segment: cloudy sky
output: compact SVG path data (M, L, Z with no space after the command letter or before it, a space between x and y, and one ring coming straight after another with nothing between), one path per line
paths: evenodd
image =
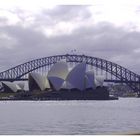
M0 71L6 70L6 69L21 63L37 58L59 54L71 53L71 50L76 49L76 53L81 54L98 57L109 60L116 63L121 65L139 74L140 74L140 0L92 0L92 4L85 5L85 3L72 4L66 5L67 3L62 4L64 5L57 5L62 3L50 3L49 0L0 0Z

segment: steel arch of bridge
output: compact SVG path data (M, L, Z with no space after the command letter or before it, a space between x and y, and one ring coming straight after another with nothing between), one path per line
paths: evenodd
M30 72L31 72L42 67L50 65L55 63L61 60L62 59L66 59L66 62L74 62L79 63L84 62L87 64L95 67L105 71L113 75L118 79L119 79L118 82L125 83L130 87L131 87L133 91L138 92L140 91L140 86L139 88L140 80L140 75L137 74L115 63L99 58L89 56L81 55L77 55L68 54L64 55L59 55L47 57L42 58L33 60L19 65L7 70L0 73L0 80L15 81L19 79ZM107 81L113 82L113 80L109 80ZM115 80L114 81L115 83Z

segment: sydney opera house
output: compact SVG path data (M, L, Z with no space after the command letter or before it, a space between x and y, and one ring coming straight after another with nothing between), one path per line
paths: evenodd
M42 75L38 73L33 72L28 74L28 92L32 94L36 92L41 94L42 95L44 94L43 98L44 97L47 99L93 99L97 98L100 99L104 99L109 97L109 93L105 87L103 86L104 78L101 76L96 76L93 70L89 71L86 70L86 65L87 64L83 63L78 64L72 68L69 68L66 62L56 62L50 69L47 74L48 75ZM7 82L1 82L3 87L4 92L13 92L11 93L25 92L24 84L23 83Z
M59 63L55 63L48 72L47 76L41 75L42 74L31 72L33 73L29 73L28 79L28 83L29 91L39 90L42 91L48 90L59 91L63 89L68 90L76 90L83 91L89 89L95 89L95 88L100 86L101 88L103 85L103 81L104 81L103 77L95 76L94 71L86 71L86 64L84 63L77 64L75 67L70 70L69 70L68 66L66 62L57 62ZM23 83L19 83L17 84L13 82L2 82L5 92L17 92L23 90L24 90L24 85Z

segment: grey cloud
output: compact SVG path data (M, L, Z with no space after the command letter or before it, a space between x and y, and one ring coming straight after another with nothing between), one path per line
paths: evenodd
M10 67L17 64L28 60L31 59L38 57L40 54L39 52L44 51L44 47L46 43L47 45L46 38L42 33L40 33L35 31L29 28L24 28L20 26L3 26L5 27L0 27L1 32L2 32L8 36L9 36L14 40L16 40L16 45L9 49L8 44L9 46L12 41L11 39L10 43L9 40L5 38L5 42L9 42L7 45L7 43L3 44L3 46L1 49L1 53L0 57L1 61L1 65L7 65L7 67ZM0 43L1 45L1 41L0 39ZM43 47L42 45L43 43ZM8 55L8 59L7 57Z
M54 41L58 43L57 44L61 43L60 45L64 44L69 48L73 48L82 49L90 51L94 50L94 52L96 52L98 51L102 53L103 52L107 52L109 53L111 51L116 53L119 52L123 53L123 51L131 52L131 50L126 48L129 47L130 43L131 42L129 38L127 40L127 32L120 28L116 28L113 26L109 24L110 25L102 24L104 25L99 25L87 27L80 27L80 28L75 30L71 35L63 35L54 37L49 40L56 40ZM133 48L133 49L137 47L137 43ZM126 39L122 39L125 38L126 36Z
M6 17L0 17L0 26L2 26L6 24L7 24L8 20Z
M3 31L4 32L8 35L16 39L17 40L19 44L22 44L26 49L27 45L28 47L32 46L36 46L37 44L41 43L45 36L41 33L34 30L35 29L28 28L24 28L20 26L16 25L17 26L6 26L2 29Z
M31 17L29 16L31 15L26 15L26 13L23 9L19 8L16 7L16 8L8 10L9 12L15 15L19 18L21 22L25 22L27 18Z
M92 16L88 8L90 6L86 5L59 5L57 6L56 6L52 9L41 9L43 10L33 15L32 14L25 11L23 9L17 8L11 9L7 11L13 14L18 17L20 22L16 24L20 24L25 23L27 24L28 20L32 19L34 21L30 23L31 28L35 28L37 29L41 27L39 26L43 26L47 28L52 27L60 22L66 22L77 21L77 22L86 20L90 18Z
M130 62L134 64L136 59L137 59L139 65L139 54L135 55L134 50L135 49L139 48L140 40L139 42L140 33L138 32L128 32L124 30L121 28L117 28L110 24L102 24L91 27L79 27L81 28L75 30L72 34L68 35L54 36L48 39L45 35L30 28L24 28L20 26L9 26L1 27L0 30L7 34L7 35L13 37L11 38L16 39L17 42L13 48L14 49L8 49L6 42L5 44L5 48L1 49L1 53L0 59L5 61L3 63L1 62L1 64L7 65L12 64L9 66L15 65L22 62L27 61L31 59L57 54L63 54L68 53L73 49L75 49L80 53L98 57L104 58L108 60L113 61L120 64L132 69L132 68ZM134 71L136 67L136 65L133 69ZM120 59L117 58L122 58Z
M80 20L85 20L91 17L91 14L89 10L88 11L88 6L74 5L61 5L57 6L53 9L43 9L41 13L37 14L35 17L35 22L34 26L38 25L51 26L52 26L58 23L63 21L64 22L69 22L75 20L82 21Z
M110 24L104 23L95 26L85 27L79 27L81 28L75 30L71 35L64 35L53 37L49 39L49 44L58 44L56 45L59 50L60 51L64 52L68 51L71 52L69 51L76 48L77 52L82 53L89 55L103 58L117 63L124 66L125 67L129 68L134 71L139 72L138 68L135 67L139 65L134 66L136 59L138 62L136 63L140 63L139 59L139 55L135 54L134 50L139 48L140 40L139 41L140 35L140 33L135 31L131 32L127 31L122 28L116 27Z
M57 7L52 10L43 10L42 13L45 17L45 15L49 16L54 20L60 20L64 21L62 20L66 21L78 18L83 19L83 18L85 19L90 17L91 15L91 14L88 9L87 7L89 6L75 5L61 5L59 6L55 6Z
M94 25L91 22L91 26L83 26L76 29L70 34L48 37L44 35L41 31L37 31L35 27L39 27L43 25L44 26L47 22L49 26L49 24L54 23L54 18L57 22L62 21L70 21L78 17L81 17L81 20L85 20L84 18L89 18L87 7L72 6L67 9L67 6L59 6L50 11L43 11L42 15L36 17L36 21L34 22L34 26L24 27L20 25L6 25L0 26L0 38L1 38L1 34L5 34L11 38L11 40L7 40L9 38L0 39L0 53L1 51L0 60L0 70L3 70L24 62L28 61L32 59L58 54L63 54L70 53L71 50L76 49L78 54L84 54L92 56L99 57L115 62L136 72L140 73L139 67L140 63L139 58L140 52L137 53L133 50L139 49L140 39L139 41L140 36L140 32L132 31L131 32L126 30L122 27L116 27L112 24L108 23L101 23ZM7 47L14 43L11 48ZM85 11L85 15L83 14ZM40 16L40 21L39 19ZM48 28L50 27L45 27Z

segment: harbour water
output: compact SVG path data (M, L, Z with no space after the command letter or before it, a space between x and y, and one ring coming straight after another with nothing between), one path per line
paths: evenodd
M90 101L0 101L0 134L3 135L15 134L22 135L34 135L32 134L41 135L54 135L58 134L63 135L85 135L108 134L130 134L140 132L140 98L120 98L119 100L101 101L94 101L96 100Z

